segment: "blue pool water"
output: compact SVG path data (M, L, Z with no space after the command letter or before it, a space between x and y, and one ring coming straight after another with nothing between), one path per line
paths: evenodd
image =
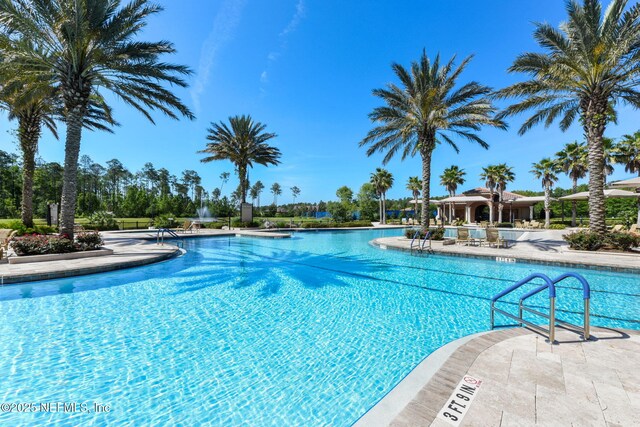
M552 276L567 270L563 268L438 256L417 256L370 247L367 242L376 237L399 235L399 230L298 233L291 239L215 238L186 240L187 255L151 266L98 275L0 287L0 403L67 402L108 404L111 412L99 414L74 413L0 413L0 425L222 425L326 425L347 426L353 423L431 352L451 340L489 328L489 297L535 270ZM636 275L584 270L580 271L592 284L592 325L640 329L640 281ZM559 317L581 323L581 292L573 282L558 290ZM546 304L543 295L530 305Z

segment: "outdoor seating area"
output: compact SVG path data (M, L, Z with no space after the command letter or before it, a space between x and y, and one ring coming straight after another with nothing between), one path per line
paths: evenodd
M481 247L484 246L500 248L509 248L509 241L500 235L500 229L493 227L486 227L480 230L484 230L484 237L472 236L471 233L471 229L467 227L457 227L456 230L457 236L455 240L456 244L459 244L469 246L477 246Z

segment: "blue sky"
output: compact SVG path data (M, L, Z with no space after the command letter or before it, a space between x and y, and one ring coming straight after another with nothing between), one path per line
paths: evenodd
M191 0L182 2L162 1L165 11L151 18L140 39L152 40L166 39L174 42L179 54L165 59L190 66L194 71L189 88L176 91L197 116L195 121L173 121L155 113L156 126L115 98L111 101L121 126L112 134L98 132L84 133L81 151L101 163L117 157L133 172L149 161L178 175L183 169L195 169L203 178L203 184L208 191L220 185L220 172L234 170L228 162L202 164L196 151L203 148L209 122L225 120L235 114L248 114L268 125L267 129L279 135L273 142L284 153L279 167L257 167L250 171L251 182L260 179L268 187L275 181L285 187L280 203L292 202L289 187L297 185L302 191L299 201L335 200L335 189L346 184L356 192L381 163L382 155L368 158L358 144L372 126L367 115L379 103L370 91L396 81L390 67L392 61L408 66L425 48L430 57L439 51L443 57L476 55L460 81L475 80L498 89L523 77L507 74L506 70L518 53L538 49L532 38L533 22L547 21L555 26L564 19L564 2L557 0L432 1L304 0ZM492 145L488 151L462 141L460 155L447 146L439 146L433 155L431 195L445 194L437 179L443 169L455 163L466 170L468 180L462 189L480 186L480 167L504 161L515 168L516 180L509 189L541 189L529 172L531 163L558 151L564 143L583 138L578 124L564 134L556 127L546 129L539 127L520 138L516 130L524 118L514 118L508 131L486 130L481 135ZM388 198L407 197L406 182L409 176L420 175L420 162L418 158L403 161L394 160L387 165L397 181L388 194ZM606 135L615 138L639 129L637 111L621 108L618 125L610 125ZM40 145L40 156L47 161L63 161L64 145L45 132ZM12 135L6 132L0 138L0 150L17 151ZM14 128L2 115L0 125L5 130ZM620 166L611 179L627 177ZM558 185L568 187L570 181L563 176ZM238 184L234 177L224 192Z

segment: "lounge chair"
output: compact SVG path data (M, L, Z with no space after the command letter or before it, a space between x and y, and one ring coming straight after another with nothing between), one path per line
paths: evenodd
M16 230L10 229L0 229L0 258L1 260L5 252L7 252L9 243L17 232Z
M503 247L508 248L508 241L500 237L498 228L486 228L486 243L490 246Z
M537 221L531 221L530 226L530 228L537 229L542 227L542 224Z
M456 243L463 243L466 245L473 244L476 240L470 236L469 229L464 227L458 227L457 230L457 234Z
M640 236L640 232L638 230L637 224L632 224L629 229L628 232L631 234L638 236Z
M528 221L523 221L522 226L524 229L528 229L531 228L530 222Z
M523 222L519 220L515 220L515 228L524 228L523 226Z
M624 226L620 224L618 224L612 227L611 232L622 232L624 228Z
M184 221L182 227L178 227L177 230L177 231L181 231L184 233L186 233L188 231L192 232L193 230L193 222L189 221Z

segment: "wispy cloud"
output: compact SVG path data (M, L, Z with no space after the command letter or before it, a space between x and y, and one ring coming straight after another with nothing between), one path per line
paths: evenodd
M279 59L286 47L288 36L296 30L305 16L306 10L304 0L299 0L296 4L295 12L291 19L285 27L279 34L280 42L278 49L270 52L267 56L267 64L260 77L260 80L263 84L268 82L268 71L272 64Z
M222 4L214 19L211 31L203 44L196 79L190 92L193 101L196 114L200 111L200 98L206 87L210 77L211 70L214 65L217 53L232 39L241 17L242 11L246 3L246 0L225 0Z

